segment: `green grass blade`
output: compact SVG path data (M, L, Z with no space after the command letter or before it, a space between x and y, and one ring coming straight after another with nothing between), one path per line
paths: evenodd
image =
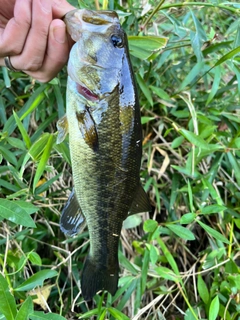
M16 121L18 127L20 131L25 143L27 148L29 149L31 146L31 141L29 136L26 130L16 113L13 110L13 114Z
M6 280L0 272L0 312L5 316L7 320L14 320L17 313L17 310L15 300L12 294L10 293L7 281Z
M198 220L197 219L197 223L210 235L216 239L223 242L227 244L229 244L229 241L220 233L214 229L210 227Z
M212 301L210 305L209 312L209 320L216 320L217 316L218 316L219 308L220 307L218 295L212 300Z
M15 320L24 320L29 319L29 314L33 313L33 304L32 299L31 297L27 297L27 298L23 303L20 308L16 317Z
M35 191L36 186L42 175L45 169L48 159L49 159L52 148L54 141L54 136L50 134L48 140L41 157L40 160L39 164L38 164L36 172L34 177L33 184L33 191Z
M44 281L45 280L50 278L55 277L59 274L58 273L56 270L42 270L35 273L35 274L30 277L20 285L18 287L14 288L14 291L27 291L31 290L37 286L42 286Z

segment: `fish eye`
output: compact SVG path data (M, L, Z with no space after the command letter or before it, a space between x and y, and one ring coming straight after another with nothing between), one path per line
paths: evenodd
M112 35L111 37L111 41L112 41L114 47L122 48L123 46L123 42L122 38L116 35Z

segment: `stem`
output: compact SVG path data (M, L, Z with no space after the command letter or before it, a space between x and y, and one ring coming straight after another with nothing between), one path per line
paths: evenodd
M189 302L186 296L183 291L181 286L180 283L177 283L177 285L179 289L180 290L183 297L189 308L189 309L196 320L198 320L198 318Z
M155 13L157 13L157 11L159 11L161 6L165 1L166 0L161 0L159 4L157 6L152 12L147 19L142 28L143 31L150 20L151 20Z
M230 258L232 250L233 235L234 226L234 222L232 218L232 220L230 232L229 241L230 243L228 247L228 257Z
M237 13L240 11L239 9L231 8L231 7L219 4L219 5L214 4L210 3L196 2L182 2L184 3L179 3L169 4L162 7L161 10L172 8L179 7L191 6L214 7L224 10L228 10L232 12Z

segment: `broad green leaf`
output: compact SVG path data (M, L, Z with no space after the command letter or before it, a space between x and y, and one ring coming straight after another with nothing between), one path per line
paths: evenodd
M93 315L98 315L99 313L99 309L97 308L95 308L91 310L86 312L82 315L81 315L80 319L92 319L91 317L95 316ZM100 312L102 313L103 312L105 308L101 308ZM31 319L34 320L42 320L38 318L39 319Z
M106 317L107 309L104 309L102 313L101 314L99 310L98 315L98 320L105 320L106 319L105 315ZM100 313L101 315L99 318Z
M140 215L136 214L132 215L129 215L123 222L123 228L125 229L129 229L134 228L138 226L142 223L142 219Z
M48 180L44 183L38 186L35 190L35 194L38 195L39 195L45 191L48 190L51 185L56 181L57 181L62 174L62 172L60 172L60 173L56 175L52 178Z
M123 254L119 249L118 254L119 260L122 266L131 272L132 274L137 275L138 273L134 266Z
M33 313L33 304L32 299L29 295L25 301L24 301L19 310L15 319L16 320L28 320L31 313Z
M48 159L49 159L52 148L52 146L54 142L53 138L55 137L53 135L49 135L49 138L45 147L39 163L37 167L37 169L34 178L33 185L33 189L34 191L36 187L38 182L42 175L45 169Z
M13 114L17 124L18 128L20 131L27 148L29 149L31 146L31 141L29 136L25 128L19 118L17 114L13 111Z
M190 309L187 309L187 310L184 316L184 320L196 320L197 319L195 315L194 317L194 315ZM196 315L197 314L197 310L195 310Z
M213 66L215 67L230 59L236 55L236 54L240 53L240 46L238 46L238 47L228 52L228 53L218 60L218 62Z
M67 319L62 316L58 314L52 313L46 313L38 311L34 311L36 312L30 314L29 317L32 320L65 320Z
M173 281L177 283L181 280L179 275L178 277L171 269L164 267L160 266L160 267L155 268L155 270L162 278Z
M28 256L22 255L19 260L17 264L17 270L11 273L6 274L8 275L8 276L16 274L23 269L26 264L28 260Z
M182 145L183 141L184 141L184 137L182 136L176 138L172 141L171 146L174 150L175 149Z
M37 89L32 96L30 98L27 103L29 104L29 108L21 115L20 119L21 121L27 117L28 115L34 111L46 96L44 91L41 90L37 95ZM50 87L49 85L46 89L46 92Z
M18 206L22 208L22 210L23 210L30 215L34 213L39 210L39 208L35 206L31 203L26 201L18 200L13 202L16 203L17 203Z
M198 275L197 284L198 292L201 298L205 305L207 305L209 301L209 292L207 287L204 281L203 280L201 275L200 274Z
M7 281L6 280L0 272L0 312L5 316L7 320L14 320L17 313L17 310L15 300L11 293L10 293Z
M142 294L145 292L147 279L148 269L150 257L150 253L149 250L145 250L144 253L142 264L141 277L141 288Z
M6 140L9 144L15 148L20 149L25 151L26 149L24 142L20 139L13 137L6 137Z
M147 116L143 117L145 116L141 117L141 124L145 124L151 121L157 119L154 117L145 117Z
M13 290L18 291L27 291L31 290L37 286L42 286L44 281L44 280L57 276L57 271L53 270L42 270L36 273L25 281L20 285Z
M237 291L240 291L240 274L236 274L234 275L230 275L229 274L228 279L232 285L233 286L237 288Z
M3 77L5 84L6 88L10 88L11 86L11 81L8 73L8 69L6 67L2 66L2 71Z
M108 310L110 314L115 318L113 319L124 320L130 320L130 318L128 317L120 311L112 307L109 307Z
M136 277L130 284L130 285L123 296L121 298L117 307L117 309L121 311L129 300L134 290L136 290L137 284L138 284L138 280Z
M59 119L63 117L65 113L64 106L64 101L61 90L60 91L60 86L58 85L54 85L53 87L56 98L57 103L58 117Z
M236 156L233 155L231 151L230 150L227 154L228 159L230 163L235 176L237 181L237 184L240 185L240 166L239 161L236 157Z
M167 100L171 100L170 96L162 89L158 87L152 86L151 85L149 86L154 93L161 99Z
M146 220L144 223L144 224L143 228L145 232L154 232L158 226L158 225L157 221L153 220Z
M207 39L207 37L205 32L200 22L197 18L192 10L191 9L191 13L195 27L196 32L191 31L190 33L190 37L193 50L196 56L198 61L201 61L203 56L201 50L201 48L203 44Z
M159 257L159 252L157 247L151 244L146 243L146 247L147 247L150 253L150 257L149 255L151 263L154 264L156 263Z
M194 212L193 199L193 195L190 181L188 179L188 191L189 203L190 209L193 213Z
M210 305L209 312L209 320L215 320L217 318L219 310L219 306L220 307L218 295L212 300L212 301Z
M240 219L234 219L234 223L236 224L237 228L239 228L240 230Z
M194 213L187 213L185 214L181 217L179 222L181 223L179 224L189 224L195 220L196 216L196 214Z
M50 84L41 84L41 86L36 89L31 95L24 106L17 112L17 114L21 121L39 105L42 101L45 96L44 92L42 92L46 90L46 91L50 88ZM3 131L3 132L7 132L9 136L10 136L16 127L16 122L14 116L12 115L7 121L4 126Z
M227 209L225 206L223 206L215 204L216 205L211 205L204 207L200 209L201 214L209 214L218 213L223 211Z
M214 66L209 69L205 72L204 73L204 74L199 77L196 82L197 82L207 74L214 68L217 66L221 65L224 62L232 58L240 52L240 46L238 46L238 47L230 51L219 59L215 64Z
M220 233L214 229L210 227L198 220L196 220L197 222L205 231L216 239L225 243L229 244L229 241Z
M151 92L145 82L140 75L141 74L136 74L136 76L137 82L141 90L147 99L151 106L153 106L153 103L152 96Z
M17 160L13 152L9 150L5 147L4 146L0 146L0 155L2 155L4 159L15 166L17 166Z
M217 66L214 71L215 71L214 75L214 79L211 89L211 91L208 97L206 104L207 105L212 101L215 95L216 94L219 87L219 86L221 79L221 70L220 66Z
M134 55L134 56L143 60L147 59L151 56L153 52L157 51L166 46L168 40L169 39L165 37L151 36L128 36L129 48L130 54Z
M188 141L194 145L195 145L200 148L203 149L214 152L214 151L221 150L224 148L220 145L214 144L209 144L201 137L192 132L185 129L179 129L179 131Z
M176 262L172 255L163 241L159 236L157 240L157 241L163 253L171 267L175 274L179 276L180 277L180 275L178 267ZM182 282L182 280L180 279L181 284Z
M195 237L193 233L188 229L182 226L174 224L167 224L166 227L170 229L173 232L179 237L185 240L195 240Z
M30 227L35 228L36 226L33 220L29 215L29 214L30 206L29 208L26 201L26 207L23 206L23 201L14 201L3 199L0 198L0 216L15 223L26 227ZM39 209L31 205L31 213L35 212Z
M179 92L181 91L189 84L198 77L199 77L199 73L200 74L203 72L204 68L204 62L198 62L198 63L194 65L194 66L187 76L185 78L177 91Z
M191 95L187 92L184 94L179 95L179 97L184 100L185 104L186 103L191 114L194 130L195 134L197 135L199 134L198 125L197 113L195 107L194 103L192 102Z
M40 266L42 265L42 261L40 256L35 252L30 252L28 255L28 257L32 264Z
M48 133L43 133L40 138L35 142L33 144L29 150L29 154L33 160L38 161L40 158L49 139L50 134Z

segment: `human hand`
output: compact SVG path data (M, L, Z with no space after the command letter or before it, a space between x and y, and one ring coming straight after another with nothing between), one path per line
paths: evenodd
M68 11L76 9L65 0L0 0L0 66L5 66L4 57L9 56L12 66L16 69L24 71L25 73L42 82L50 81L62 68L66 64L72 43L66 32L66 27L64 23L61 19Z

